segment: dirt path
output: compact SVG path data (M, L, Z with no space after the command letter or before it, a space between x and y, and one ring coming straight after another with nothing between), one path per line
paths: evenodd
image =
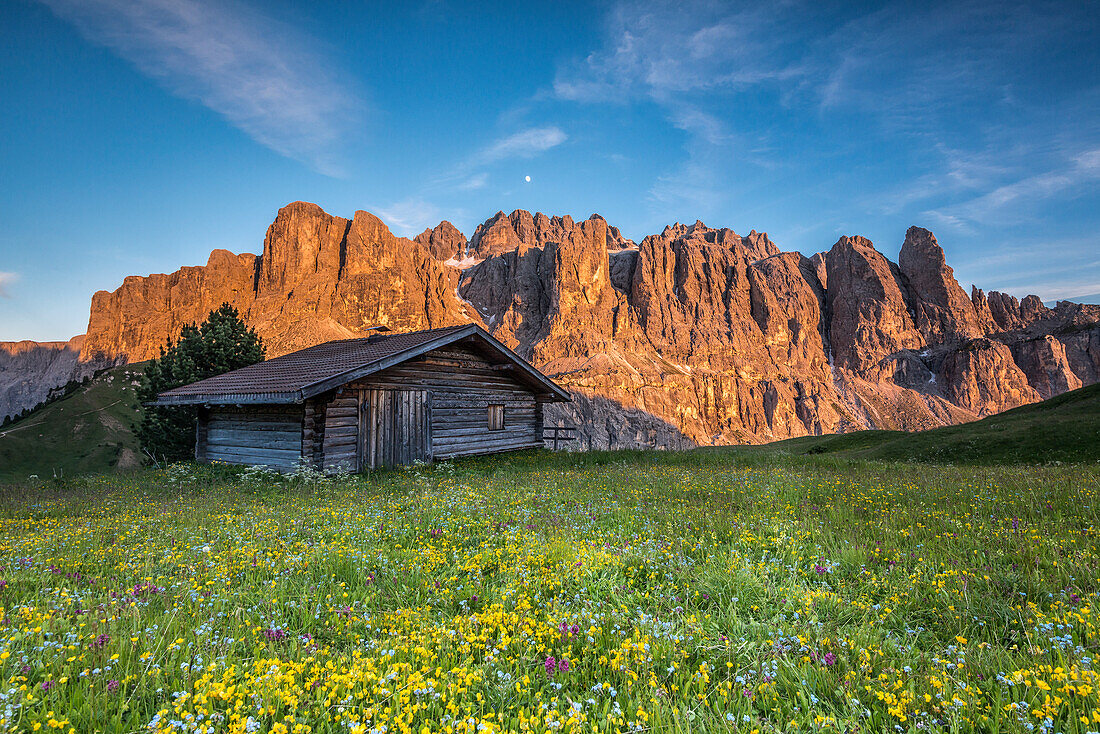
M113 430L124 430L124 426L118 419L113 416L107 415L100 415L98 420L106 427ZM31 421L0 432L0 437L3 437L13 432L38 425L39 421L31 419ZM101 407L75 414L72 418L76 418L94 413L100 413L108 408L121 402L123 399L118 399L113 402Z

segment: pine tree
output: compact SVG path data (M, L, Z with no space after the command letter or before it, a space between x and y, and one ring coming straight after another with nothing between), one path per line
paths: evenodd
M199 326L189 325L183 327L179 339L173 344L170 339L161 349L160 356L151 360L145 371L138 395L142 405L140 421L135 430L146 457L156 461L184 460L192 457L194 452L197 411L194 406L150 406L144 404L155 400L161 392L262 361L265 354L261 338L240 319L236 309L225 302Z

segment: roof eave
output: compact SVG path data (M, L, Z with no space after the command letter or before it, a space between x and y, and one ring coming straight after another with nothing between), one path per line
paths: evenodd
M402 363L418 356L476 334L482 338L556 398L553 402L571 402L572 398L570 394L520 357L477 324L470 323L465 327L376 361L331 377L304 387L301 391L303 398L307 399L336 388L353 381Z
M552 402L572 402L572 396L548 377L519 356L485 330L473 323L474 330L505 355L531 378L548 389L557 399Z
M153 404L158 406L240 404L291 404L298 403L374 373L402 363L418 356L476 334L518 368L533 383L539 385L549 397L549 402L571 402L572 398L569 392L559 386L555 382L521 358L481 327L472 323L461 328L370 363L307 385L296 391L272 393L199 393L191 395L171 395L163 392Z
M159 407L167 407L193 405L233 405L256 404L294 404L303 402L301 391L276 393L256 393L252 394L240 393L180 395L176 396L162 394L148 404Z

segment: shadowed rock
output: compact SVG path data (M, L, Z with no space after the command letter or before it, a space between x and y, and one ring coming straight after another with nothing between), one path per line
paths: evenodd
M780 251L765 233L738 234L729 229L677 223L635 244L597 214L585 220L522 211L499 212L476 228L469 241L447 221L411 240L396 237L372 214L357 211L352 219L331 216L313 204L298 202L283 208L268 229L261 256L214 251L206 266L183 268L172 274L127 278L116 291L95 294L81 360L99 363L148 359L186 323L197 323L225 300L233 304L266 341L269 357L328 340L358 335L371 325L410 330L476 321L579 396L575 418L582 422L584 446L680 445L751 442L872 427L919 429L971 419L1100 379L1100 307L1065 305L1049 310L1033 296L1020 301L1000 292L962 292L932 232L910 227L895 266L864 237L841 237L829 251L809 258Z

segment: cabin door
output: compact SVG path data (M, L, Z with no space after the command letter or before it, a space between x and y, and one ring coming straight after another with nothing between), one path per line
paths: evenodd
M431 392L427 390L387 389L367 389L362 391L360 418L360 466L364 468L375 468L408 465L418 460L428 462L432 461L431 434Z

